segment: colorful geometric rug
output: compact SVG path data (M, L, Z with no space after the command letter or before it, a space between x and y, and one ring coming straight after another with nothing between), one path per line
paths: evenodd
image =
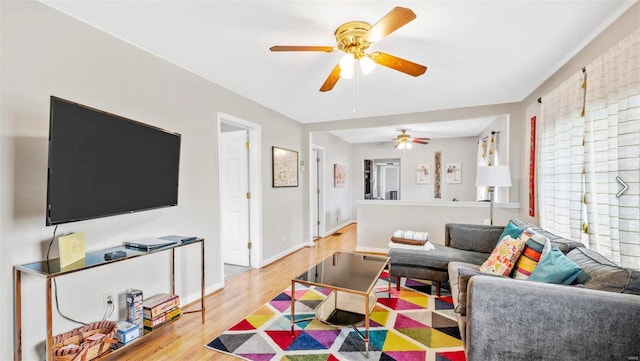
M285 290L269 302L206 345L209 349L233 355L242 359L256 361L278 360L297 361L373 360L386 361L466 361L450 296L437 297L431 294L430 281L404 280L401 291L397 292L393 283L390 298L387 292L387 275L385 271L376 285L378 299L370 316L370 346L369 357L365 357L365 344L352 328L345 327L341 328L329 326L315 319L297 322L292 336L290 332L290 289ZM325 298L330 290L296 284L296 319L313 317L315 307ZM364 327L358 328L364 334Z

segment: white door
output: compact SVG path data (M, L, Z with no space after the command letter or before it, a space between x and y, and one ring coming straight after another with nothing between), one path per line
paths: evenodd
M312 197L313 227L313 234L315 238L320 238L320 232L319 228L320 224L319 213L319 208L320 204L319 199L320 195L319 182L319 155L317 149L313 149L312 164L311 163L312 171L312 189L316 194Z
M248 152L246 145L248 134L247 130L224 132L220 134L220 185L222 249L224 263L246 266L250 266L249 244L249 200L247 196L248 188Z

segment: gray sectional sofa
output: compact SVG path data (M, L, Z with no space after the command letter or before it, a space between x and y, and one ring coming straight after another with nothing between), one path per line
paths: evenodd
M435 253L428 255L429 251L416 255L410 251L392 249L389 253L391 258L390 275L415 278L414 274L441 275L441 268L445 263L461 336L468 361L569 360L640 360L640 271L618 266L598 253L584 247L580 243L565 239L526 222L511 220L514 224L523 229L530 229L546 237L583 270L572 285L549 284L481 273L479 267L495 246L503 227L457 224L446 224L445 246L436 247ZM418 271L421 260L427 271ZM474 251L473 258L464 256ZM448 263L445 258L453 255Z

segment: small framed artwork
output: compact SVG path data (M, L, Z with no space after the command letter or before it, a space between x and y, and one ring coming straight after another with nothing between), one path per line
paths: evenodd
M336 163L335 165L334 163L334 187L337 188L341 188L345 186L346 182L346 165Z
M419 184L429 184L431 181L431 175L430 164L417 164L416 169L416 183Z
M274 146L272 148L272 164L273 180L272 185L274 188L281 187L298 187L298 152Z
M446 183L451 184L460 184L461 182L461 163L459 162L454 162L452 163L447 163L446 170Z

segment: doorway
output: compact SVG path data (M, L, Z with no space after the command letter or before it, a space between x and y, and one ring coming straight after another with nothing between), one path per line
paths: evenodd
M364 182L364 199L389 200L395 200L400 199L400 188L401 160L398 158L393 158L389 159L364 159L364 172L363 176Z
M260 206L261 200L260 143L261 131L258 125L225 114L219 113L218 120L218 172L219 184L221 259L222 271L226 279L230 276L238 274L250 269L260 267L260 231L261 219Z

